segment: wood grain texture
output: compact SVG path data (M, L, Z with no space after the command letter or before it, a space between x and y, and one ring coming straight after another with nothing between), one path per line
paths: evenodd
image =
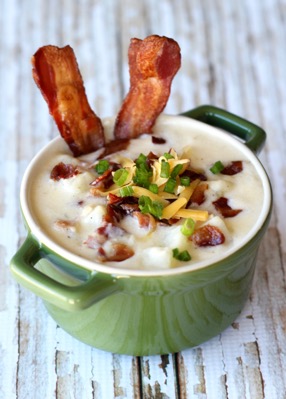
M117 398L286 399L286 220L285 215L286 191L286 0L260 0L233 2L225 0L142 0L85 0L78 2L63 0L0 0L0 191L0 399L51 399L55 398L98 399ZM274 193L274 208L270 226L259 251L257 268L250 296L240 317L221 335L195 348L171 355L137 358L106 353L80 343L60 329L47 313L41 301L32 294L18 286L11 277L8 266L11 258L24 239L26 234L20 215L18 196L21 179L30 159L58 132L32 79L30 60L33 53L44 44L71 45L76 53L90 103L95 112L102 117L116 114L129 87L127 51L131 36L142 38L152 33L169 36L179 41L182 53L182 68L173 81L171 96L165 111L174 115L205 103L217 105L252 121L263 127L268 135L267 143L260 157L270 177Z

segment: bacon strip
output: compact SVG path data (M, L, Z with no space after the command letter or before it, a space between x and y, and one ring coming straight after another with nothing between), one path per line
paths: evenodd
M155 123L156 119L163 110L168 100L172 81L181 64L180 48L176 41L163 36L152 35L142 40L134 38L131 41L128 54L130 79L130 89L123 103L116 120L114 131L115 138L122 139L134 138L143 133L152 133L152 128Z
M48 105L50 113L54 119L62 136L69 146L74 156L89 153L104 146L105 143L103 126L100 120L91 109L87 99L82 78L77 63L73 50L69 45L62 48L50 45L40 48L34 55L31 60L33 67L32 73L35 81Z

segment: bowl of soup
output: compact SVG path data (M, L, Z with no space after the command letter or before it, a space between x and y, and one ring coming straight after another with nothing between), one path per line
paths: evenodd
M238 317L249 295L259 246L268 226L272 205L272 194L268 177L257 156L265 141L265 132L257 126L228 112L212 106L202 106L181 115L160 115L151 134L144 134L108 151L104 149L75 158L61 137L54 139L36 155L26 170L21 186L20 201L24 222L27 228L27 238L11 261L11 271L17 281L43 299L48 312L62 328L82 342L100 349L116 353L142 356L177 352L198 345L222 332ZM103 123L106 139L111 142L114 118L105 118Z

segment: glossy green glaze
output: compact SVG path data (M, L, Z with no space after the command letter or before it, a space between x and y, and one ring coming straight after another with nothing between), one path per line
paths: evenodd
M28 233L26 240L11 261L11 272L17 281L43 299L50 314L63 329L81 341L97 348L117 353L135 355L139 356L171 353L195 346L219 334L234 321L241 311L249 294L255 267L257 251L270 219L272 203L271 189L266 174L262 171L265 186L267 186L269 200L261 226L246 244L229 256L211 265L196 269L185 267L161 273L141 273L137 270L120 272L115 269L109 270L101 265L96 266L94 272L83 267L83 261L67 256L62 248L58 248L53 242L49 247L43 242L45 235L33 225L33 219L29 213L26 197L22 197L21 203ZM247 121L212 106L203 106L184 114L191 117L228 130L233 134L245 140L245 144L254 152L258 152L264 143L265 135L263 130ZM28 191L24 183L22 192ZM43 240L38 239L42 234Z
M223 129L232 134L244 140L246 146L254 152L254 153L258 154L261 150L264 145L266 138L266 134L264 130L251 122L220 108L210 105L203 105L192 110L182 113L181 115L196 119L209 125L217 127Z
M63 310L47 301L46 306L50 314L62 328L75 337L91 346L116 353L135 355L139 356L171 353L195 346L219 334L235 320L242 310L249 293L255 268L256 256L259 244L268 223L268 219L264 226L254 239L236 253L223 261L201 270L167 277L118 277L116 283L118 291L87 308L79 311L71 312Z

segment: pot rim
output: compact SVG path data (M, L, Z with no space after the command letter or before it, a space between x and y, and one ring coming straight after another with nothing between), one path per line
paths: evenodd
M20 202L23 215L32 235L37 239L40 245L43 245L61 257L83 269L93 272L99 272L124 277L135 276L139 277L156 276L170 276L199 270L215 264L224 260L241 249L253 239L263 227L271 211L272 203L272 192L270 182L267 174L259 159L246 145L229 133L217 128L196 120L184 116L163 114L159 116L158 121L163 122L170 121L174 122L179 118L189 124L191 129L202 129L223 138L237 147L251 162L254 166L261 180L264 193L264 199L261 211L258 219L256 223L240 243L234 246L222 256L218 255L206 260L192 264L186 264L174 268L149 270L121 268L95 262L75 254L53 241L34 218L28 204L29 198L29 184L34 167L49 148L54 146L57 141L62 141L61 136L56 137L46 144L34 157L30 162L23 175L20 192ZM102 121L108 124L114 118L104 118Z

